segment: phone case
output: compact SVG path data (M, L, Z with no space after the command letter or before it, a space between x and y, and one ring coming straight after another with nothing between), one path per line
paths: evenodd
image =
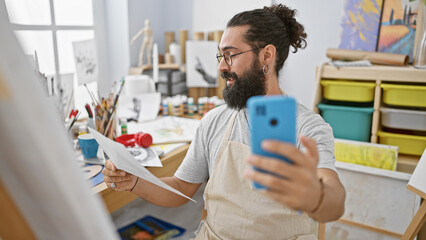
M266 139L272 139L290 143L296 145L296 102L292 97L274 96L254 96L249 99L247 104L249 117L249 123L251 134L251 147L254 154L281 159L290 163L292 161L280 155L279 155L264 151L261 147L261 142ZM261 189L265 189L265 187L255 182L253 184L255 188ZM255 168L258 171L267 172L261 169Z

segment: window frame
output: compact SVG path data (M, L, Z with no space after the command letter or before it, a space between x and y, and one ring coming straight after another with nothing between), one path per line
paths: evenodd
M49 0L50 6L50 13L51 25L40 25L24 24L10 23L11 28L13 32L20 31L50 31L52 34L53 50L54 64L55 62L54 71L54 75L57 79L60 74L59 61L58 44L57 31L81 30L92 30L94 34L95 43L98 39L96 36L97 29L96 28L97 22L96 15L98 11L94 8L99 6L99 4L95 4L95 1L91 0L92 2L92 10L93 24L89 26L85 25L57 25L55 19L54 0Z

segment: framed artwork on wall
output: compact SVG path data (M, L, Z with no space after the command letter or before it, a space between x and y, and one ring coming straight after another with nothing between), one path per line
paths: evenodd
M419 4L419 0L385 0L383 8L377 50L379 52L395 53L400 54L405 54L409 56L411 63L413 58L413 53L416 33L417 17Z
M381 13L383 2L383 0L347 0L344 6L344 12L341 24L341 36L339 48L344 49L368 51L376 51L377 39L380 26Z

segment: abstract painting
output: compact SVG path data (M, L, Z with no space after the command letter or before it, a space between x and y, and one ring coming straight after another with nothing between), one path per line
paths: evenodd
M412 63L416 29L416 23L419 0L386 0L383 9L379 39L377 51L382 52L404 54L410 56L410 61Z
M381 12L383 0L347 0L345 4L343 17L341 25L342 30L339 48L344 49L371 51L376 51L377 38L379 30Z

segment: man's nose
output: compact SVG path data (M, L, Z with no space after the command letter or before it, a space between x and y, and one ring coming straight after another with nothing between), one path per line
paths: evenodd
M219 72L222 72L229 71L230 67L226 62L224 58L223 57L219 63L218 68Z

